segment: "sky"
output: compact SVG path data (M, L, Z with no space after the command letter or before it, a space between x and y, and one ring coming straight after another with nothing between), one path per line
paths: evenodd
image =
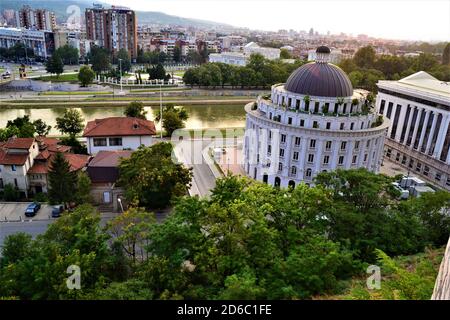
M126 6L134 10L147 11L156 11L188 18L195 18L225 23L239 27L247 27L251 29L268 30L290 29L307 31L312 27L320 33L325 33L329 31L333 34L342 32L355 35L362 34L390 39L420 40L429 41L450 41L450 0L356 0L318 0L314 1L306 0L191 0L102 0L110 4Z

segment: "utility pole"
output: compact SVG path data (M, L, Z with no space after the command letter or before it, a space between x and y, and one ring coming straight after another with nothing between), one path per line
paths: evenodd
M162 120L163 115L162 100L162 86L160 82L160 123L161 127L160 136L161 140L163 136L163 131Z

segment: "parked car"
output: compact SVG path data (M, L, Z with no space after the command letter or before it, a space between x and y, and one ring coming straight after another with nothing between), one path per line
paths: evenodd
M41 206L41 204L37 202L32 202L34 203L29 204L26 209L25 212L25 216L30 217L31 217L35 216L38 211L40 210Z
M64 206L62 205L55 205L54 207L53 205L52 212L52 216L53 218L57 218L61 216L61 215L64 210Z

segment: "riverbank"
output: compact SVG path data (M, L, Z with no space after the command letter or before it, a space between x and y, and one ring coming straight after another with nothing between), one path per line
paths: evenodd
M159 98L149 98L145 99L141 98L126 97L116 98L117 99L100 98L93 100L95 98L90 98L83 100L48 100L42 99L25 101L27 100L16 100L0 101L0 109L13 109L22 108L26 109L39 108L52 108L63 107L67 108L76 107L116 107L125 106L134 101L138 101L142 102L144 106L155 106L160 104ZM251 97L246 98L240 97L214 97L214 99L205 99L205 97L174 97L169 99L163 99L163 104L172 103L182 105L231 105L229 104L243 105L256 99Z

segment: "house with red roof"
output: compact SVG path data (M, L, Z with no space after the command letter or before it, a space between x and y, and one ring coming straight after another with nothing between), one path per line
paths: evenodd
M33 138L21 138L11 137L5 142L0 142L0 189L3 189L5 185L10 184L16 188L27 196L30 186L30 182L27 173L34 164L34 160L39 153L39 147L37 141Z
M101 151L128 150L136 150L140 145L149 146L153 144L152 136L156 134L154 122L142 119L130 117L110 117L108 118L98 119L88 122L84 130L83 135L87 140L87 145L88 153L95 154Z

